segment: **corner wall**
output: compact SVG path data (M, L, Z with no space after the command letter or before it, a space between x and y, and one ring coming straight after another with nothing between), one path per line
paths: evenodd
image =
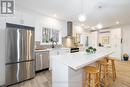
M122 26L122 38L123 36L122 40L123 38L122 45L122 52L124 53L128 53L129 57L130 55L130 25L126 25L128 26Z

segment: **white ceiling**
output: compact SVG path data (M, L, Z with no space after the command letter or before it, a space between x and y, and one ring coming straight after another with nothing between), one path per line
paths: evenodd
M130 0L83 0L84 8L84 12L87 16L87 19L85 23L83 23L90 26L94 26L98 24L99 23L101 23L105 26L109 26L114 25L116 21L120 21L122 25L123 24L129 24L130 22ZM76 23L78 24L79 22L77 17L81 12L81 0L16 0L16 7L23 7L39 13L50 16L52 16L52 18L54 14L57 14L57 18L65 20L71 20ZM99 8L100 5L103 8Z

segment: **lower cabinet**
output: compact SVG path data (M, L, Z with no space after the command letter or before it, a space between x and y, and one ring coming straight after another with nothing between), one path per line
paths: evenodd
M44 69L49 68L49 51L45 51L41 52L35 52L36 64L36 71L38 71Z

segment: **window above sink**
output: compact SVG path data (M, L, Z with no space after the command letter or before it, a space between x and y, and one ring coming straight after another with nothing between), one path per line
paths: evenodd
M43 43L47 44L51 44L53 42L57 42L58 44L59 40L59 30L57 29L49 28L43 27L42 30L42 43L45 44Z

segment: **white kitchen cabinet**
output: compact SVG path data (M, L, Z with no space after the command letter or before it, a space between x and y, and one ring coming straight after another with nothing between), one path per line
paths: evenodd
M48 68L49 68L49 51L43 51L39 52L35 52L36 64L36 71L42 70Z
M50 59L49 63L50 62L49 66L49 70L53 69L52 68L52 56L60 55L64 55L68 53L70 53L70 48L60 48L62 49L58 48L60 49L53 49L49 51Z

